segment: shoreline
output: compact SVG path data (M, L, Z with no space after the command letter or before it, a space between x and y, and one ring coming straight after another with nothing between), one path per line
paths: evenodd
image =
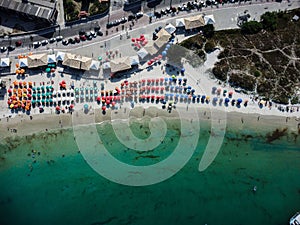
M111 118L111 113L118 114L117 120L128 120L128 109L130 119L152 118L161 117L168 120L172 119L176 120L180 119L176 109L170 113L156 106L144 107L137 107L132 109L124 108L117 110L108 110L104 116L99 108L89 112L88 115L76 111L72 113L76 115L66 114L38 114L30 116L25 115L21 115L11 118L1 118L0 123L1 141L7 138L29 136L38 133L44 133L64 129L69 129L73 127L73 119L80 120L80 124L86 125L90 124L88 118L94 117L93 124L100 124L104 122L111 122L116 120ZM218 123L222 122L226 127L226 129L236 129L240 130L247 129L261 131L271 131L274 129L280 129L287 128L291 131L296 133L300 132L300 120L295 116L285 117L287 116L272 115L268 115L256 113L251 113L231 111L226 112L215 108L203 107L199 108L196 108L199 122L205 122L211 125L213 122ZM195 119L196 114L187 110L184 119L189 120ZM177 106L181 110L185 110L183 107Z

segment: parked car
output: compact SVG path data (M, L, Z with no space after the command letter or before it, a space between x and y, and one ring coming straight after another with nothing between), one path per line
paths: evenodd
M99 36L103 36L103 32L99 30L98 32L97 30L97 35Z
M35 42L33 42L34 49L35 48L36 48L40 46L41 44L41 42L39 41Z
M68 41L68 43L75 44L76 43L74 39L73 38L69 38Z
M83 30L80 30L79 33L79 35L85 35L87 33Z
M126 23L127 21L127 17L122 17L120 20L121 23Z
M113 22L108 22L106 25L107 30L108 29L114 26Z
M56 41L60 41L63 40L63 36L57 36L56 39Z
M64 39L62 41L63 46L64 45L68 45L69 44L68 40Z
M49 43L48 40L44 40L42 41L41 42L41 43L43 46L48 44Z
M98 25L94 27L94 31L96 32L100 30L102 28Z
M92 30L89 32L92 37L97 37L97 33L96 35L95 31Z
M56 38L51 38L50 37L49 42L52 43L56 42Z
M8 51L12 51L16 49L15 48L14 46L9 46L7 47Z
M20 41L16 41L15 44L16 47L20 47L22 44L22 42Z
M81 41L86 41L86 39L87 39L85 35L81 35L80 38Z
M136 18L135 15L129 15L128 17L128 21L131 21L135 19Z
M143 17L143 12L140 12L136 13L137 20L138 19L140 18Z
M76 43L79 43L80 42L80 38L79 37L75 37L74 39Z
M0 51L3 52L7 51L7 47L3 46L1 48L0 46Z

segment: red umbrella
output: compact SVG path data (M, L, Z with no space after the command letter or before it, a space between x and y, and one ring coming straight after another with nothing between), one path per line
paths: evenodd
M161 90L164 90L164 87L160 87Z
M109 105L110 104L110 100L106 100L106 104Z
M164 99L164 98L163 94L160 98L160 99Z
M156 62L157 61L160 59L157 57L154 58Z
M115 106L116 102L113 101L111 104L113 105L111 106Z
M17 103L16 105L15 103L14 108L17 109L18 107Z
M71 103L70 108L73 109L74 107L73 103L72 105Z
M21 82L19 82L19 86L22 86L23 83Z
M145 83L145 79L140 80L143 82L141 83Z
M153 91L157 89L153 86L154 87L151 87L152 92Z
M66 82L64 80L60 83L65 84L66 84Z
M8 93L12 93L12 90L10 89L8 89Z
M155 81L155 79L151 79L151 82L154 83Z
M156 99L160 99L160 96L156 96Z
M157 91L161 88L157 86L158 87L155 87L156 92Z
M159 79L157 77L156 82L157 83L159 83Z
M153 95L150 97L153 99L156 97Z
M145 38L144 34L142 34L141 33L140 38Z
M162 55L161 54L157 56L159 57L157 58L162 59Z
M153 62L156 60L152 59L149 61L153 63Z
M55 68L53 68L52 67L51 72L55 72Z
M31 90L33 89L29 88L26 90L30 93L33 91Z
M99 95L96 100L99 101L101 101L101 97Z
M153 62L149 61L146 63L150 66L152 63Z
M60 109L60 107L58 106L56 106L56 110L59 111Z
M140 38L136 38L137 43L138 42L142 40Z
M102 106L102 110L105 111L106 110L106 106Z
M131 41L134 42L137 40L134 38L132 38Z
M151 97L148 95L145 97L148 99Z

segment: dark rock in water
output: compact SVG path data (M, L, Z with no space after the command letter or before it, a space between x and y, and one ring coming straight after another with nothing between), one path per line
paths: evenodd
M277 129L270 134L268 134L266 135L267 141L267 143L270 143L276 140L281 138L282 137L286 135L288 128L285 128L281 130Z

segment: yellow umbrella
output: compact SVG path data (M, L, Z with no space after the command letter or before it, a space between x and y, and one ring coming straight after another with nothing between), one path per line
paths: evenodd
M210 97L208 96L207 95L206 100L210 100Z
M11 109L14 108L14 104L10 104L10 107Z

